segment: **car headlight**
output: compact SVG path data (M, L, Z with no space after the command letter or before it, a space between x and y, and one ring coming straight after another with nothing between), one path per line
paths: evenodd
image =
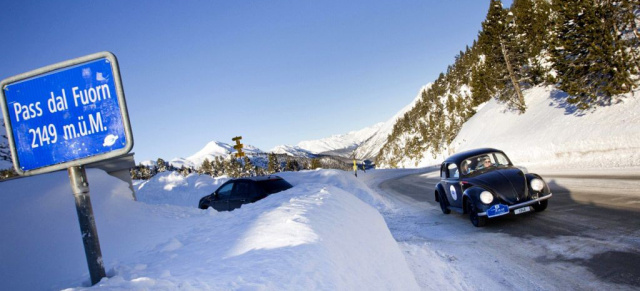
M480 195L480 200L485 204L489 204L493 201L494 197L493 196L490 192L486 191L483 191Z
M531 180L530 183L532 190L537 191L541 191L544 187L544 183L541 179L537 178L535 178Z

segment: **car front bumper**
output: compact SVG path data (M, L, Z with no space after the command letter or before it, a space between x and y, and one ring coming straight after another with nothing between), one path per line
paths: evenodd
M549 193L549 194L542 197L536 198L538 199L531 200L517 204L512 205L508 205L509 209L509 212L513 212L512 211L523 207L532 205L541 201L546 200L552 197L552 193ZM487 212L483 212L476 214L479 216L487 216Z

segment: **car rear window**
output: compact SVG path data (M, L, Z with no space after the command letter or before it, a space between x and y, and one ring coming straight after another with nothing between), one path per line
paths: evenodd
M257 183L258 187L262 188L266 194L271 194L286 190L293 187L293 186L286 181L282 179L272 179L274 180L270 180L258 181Z

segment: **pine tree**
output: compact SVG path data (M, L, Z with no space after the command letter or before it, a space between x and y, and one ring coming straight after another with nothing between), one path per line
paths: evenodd
M167 166L165 162L162 158L158 158L156 163L157 165L157 171L158 173L167 171Z
M632 26L623 5L627 1L585 0L553 1L553 8L556 13L555 26L556 34L554 40L555 49L551 51L553 55L554 67L558 74L559 88L571 95L567 100L570 104L574 104L580 109L586 109L598 104L610 104L613 96L631 91L636 84L632 79L632 73L637 72L637 64L632 63L637 46L637 37L631 42L624 40L634 34L626 35L621 32L620 28Z
M243 159L243 165L242 176L245 177L249 177L257 175L253 165L248 157L244 156Z
M225 174L224 169L223 161L221 157L220 156L216 156L211 164L212 164L212 168L213 176L216 177L221 176Z
M294 171L294 168L292 160L289 158L287 158L284 171Z
M9 147L8 140L7 136L3 134L0 139L0 160L11 161L11 156Z
M315 169L322 168L322 166L319 159L317 158L313 158L311 159L311 163L310 167L311 169Z
M524 114L526 107L520 86L520 77L518 73L519 66L522 61L519 57L515 36L514 26L512 22L507 19L507 12L502 7L501 1L497 0L491 0L489 9L486 20L482 24L483 29L479 36L479 43L483 52L486 57L486 62L491 66L492 70L484 70L490 82L489 88L495 87L497 91L501 92L496 98L507 103Z
M191 172L190 168L186 167L183 165L180 170L179 173L183 176L185 177L189 175Z
M519 54L519 59L523 61L519 64L521 72L521 81L525 81L533 85L541 84L546 78L549 69L544 68L540 62L540 58L543 57L542 53L548 49L549 43L548 41L550 32L551 23L550 19L551 7L547 1L535 0L515 0L510 9L512 13L515 32L515 45Z
M211 163L208 158L205 158L205 159L202 163L199 170L198 171L199 174L213 175L213 171Z
M237 158L236 158L232 155L230 155L228 159L224 161L225 169L225 174L229 176L230 177L236 178L241 176L242 175L243 167L242 163L239 162Z
M274 173L279 172L279 168L277 158L275 154L271 153L270 153L268 157L268 159L267 172L270 174Z
M142 166L140 169L140 178L144 180L148 180L153 176L152 173L151 169L147 168L149 167Z
M18 175L16 171L15 173L15 170L11 168L9 169L0 170L0 181L6 179L13 177L19 176Z
M490 82L488 79L488 74L487 70L490 69L483 62L480 63L472 69L471 87L472 97L472 106L477 106L489 100L493 94L492 89L494 88L490 86Z

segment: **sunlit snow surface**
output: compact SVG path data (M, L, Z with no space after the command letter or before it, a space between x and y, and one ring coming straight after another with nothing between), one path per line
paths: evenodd
M524 91L527 109L523 115L492 99L478 108L477 113L464 124L457 136L443 152L435 157L428 155L419 160L405 159L400 163L400 167L423 167L441 163L444 158L452 153L483 147L493 147L505 151L514 164L535 170L542 169L590 169L613 168L640 168L640 90L622 96L610 105L597 107L586 111L581 111L566 102L567 94L550 86L539 86Z
M225 179L194 175L182 177L174 173L161 173L148 182L136 181L138 201L134 201L127 185L99 170L89 169L88 175L94 212L108 277L93 288L168 290L241 289L258 290L417 290L417 284L398 246L377 209L386 209L386 202L348 172L325 170L281 174L296 187L230 212L197 209L198 198L213 192ZM0 251L0 290L74 289L88 287L89 277L72 194L66 172L58 172L0 183L0 218L3 223L0 227L1 238Z

